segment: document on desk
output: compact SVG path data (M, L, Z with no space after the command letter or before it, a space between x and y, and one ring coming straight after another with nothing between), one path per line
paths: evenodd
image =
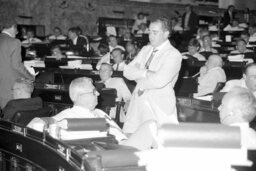
M194 96L194 99L202 100L207 101L212 101L212 97L214 97L212 95L208 95L206 96Z
M82 59L86 57L72 55L68 55L67 58L70 59Z
M107 133L106 131L100 132L102 131L68 131L64 129L60 129L60 139L63 140L70 140L81 139L92 138L107 137Z

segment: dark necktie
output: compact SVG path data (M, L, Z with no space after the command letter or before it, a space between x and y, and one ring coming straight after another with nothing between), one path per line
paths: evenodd
M117 72L119 68L119 64L117 64L116 70Z
M159 50L154 49L151 55L147 61L145 65L145 69L148 69L150 65L150 63L151 63L153 58L155 55L155 53Z

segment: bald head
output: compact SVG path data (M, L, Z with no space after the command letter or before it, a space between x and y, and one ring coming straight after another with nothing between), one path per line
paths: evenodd
M206 64L208 70L216 67L222 67L223 63L223 62L222 58L218 55L214 54L210 56L207 61Z
M228 124L226 125L233 124L243 122L250 122L255 118L256 114L256 100L254 95L247 89L239 87L235 87L230 91L223 97L221 107L219 108L221 121L224 124Z

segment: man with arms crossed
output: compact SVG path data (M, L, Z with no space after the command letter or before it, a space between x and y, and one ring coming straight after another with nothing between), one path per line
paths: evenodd
M124 75L127 79L136 81L137 85L133 93L131 101L128 109L123 131L127 134L134 133L140 125L147 121L151 120L156 121L158 125L166 122L178 123L177 116L175 94L173 88L177 80L179 71L181 66L182 57L179 51L172 46L168 40L170 27L169 20L165 18L161 18L151 22L149 29L149 36L150 44L142 48L142 49L132 62L124 68Z

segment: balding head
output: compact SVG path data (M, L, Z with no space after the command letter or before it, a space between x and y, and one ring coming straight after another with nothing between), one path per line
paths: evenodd
M96 91L91 79L86 77L79 77L81 78L77 78L72 81L69 88L69 95L74 104L75 105L90 109L91 110L93 110L97 104L98 103L97 98L98 94L97 91Z
M223 63L223 61L221 57L218 55L215 54L211 55L208 59L206 63L207 70L209 70L216 67L222 67Z
M232 124L243 122L250 122L255 118L256 114L256 100L254 95L247 89L239 87L235 87L230 91L223 97L221 106L219 108L220 113L221 123L229 125Z

